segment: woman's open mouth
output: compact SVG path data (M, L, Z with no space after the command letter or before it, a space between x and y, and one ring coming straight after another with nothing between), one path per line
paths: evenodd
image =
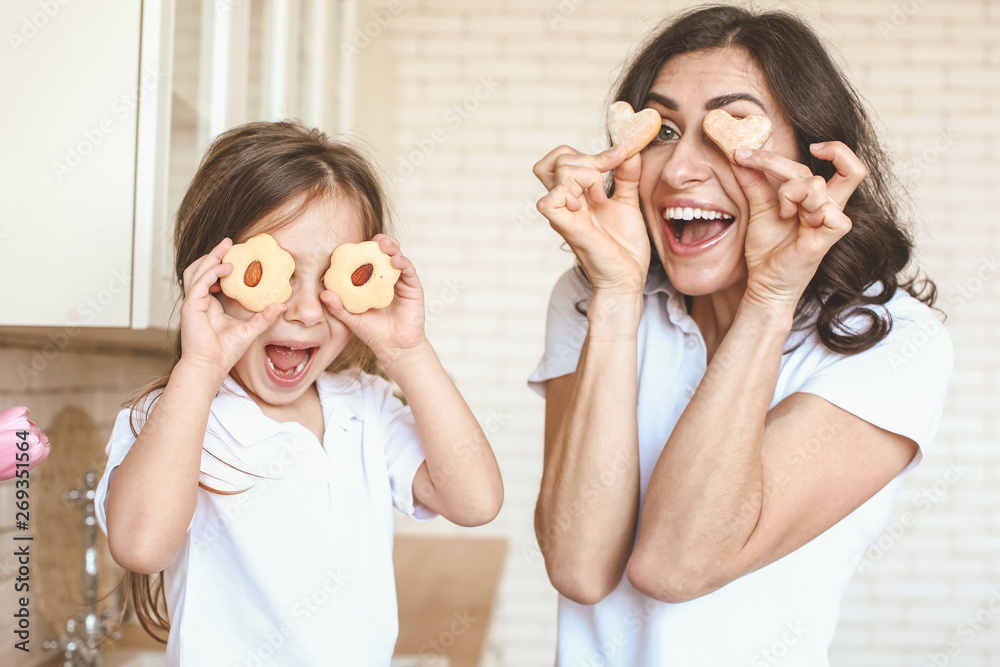
M693 256L705 251L720 241L730 229L735 217L720 211L687 207L668 207L663 210L663 217L667 233L667 241L673 254L681 256Z
M283 387L292 387L296 385L308 374L316 347L301 347L294 345L269 344L265 346L264 365L267 376L277 385Z

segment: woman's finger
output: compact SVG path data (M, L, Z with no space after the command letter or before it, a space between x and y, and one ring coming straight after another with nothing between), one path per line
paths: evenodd
M864 164L846 144L838 141L831 141L810 145L810 151L815 157L832 162L837 171L827 184L827 188L829 195L842 210L851 196L866 176L867 170Z
M768 150L738 149L735 154L737 162L740 165L763 172L781 181L788 181L798 178L810 178L814 174L807 166Z
M795 179L782 184L778 189L779 213L780 217L788 219L796 215L800 207L807 214L814 212L822 205L831 201L828 194L826 181L821 176L812 176L805 179Z
M616 201L631 204L639 208L638 190L641 171L641 152L632 157L623 161L614 171L614 180L615 186L613 198Z
M604 178L601 172L591 167L575 166L563 166L557 173L556 184L567 188L577 199L582 198L585 191L593 202L601 202L607 199L606 193L604 189Z
M806 217L806 222L809 226L813 227L824 241L823 254L841 238L849 232L852 226L852 221L840 210L839 205L832 201L828 201L822 205L815 211Z
M533 166L533 173L539 180L547 190L551 190L555 184L555 172L558 158L563 155L583 155L580 152L567 145L561 145L548 153Z

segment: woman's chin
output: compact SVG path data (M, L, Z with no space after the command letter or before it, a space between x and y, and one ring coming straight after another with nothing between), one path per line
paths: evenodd
M705 296L727 291L738 285L745 287L746 281L746 268L725 271L721 271L719 266L703 267L679 266L667 260L664 264L665 270L672 286L680 293L690 296Z

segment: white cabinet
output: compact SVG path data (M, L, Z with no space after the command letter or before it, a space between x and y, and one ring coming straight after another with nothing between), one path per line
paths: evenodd
M0 88L5 99L0 107L0 304L0 325L146 327L150 317L151 288L150 271L154 225L163 220L165 173L158 161L164 155L169 123L164 117L171 84L169 50L169 0L106 0L96 3L49 0L4 0L0 14L7 43L0 51Z
M177 297L172 256L173 215L210 139L220 132L245 120L296 117L327 130L344 129L352 79L350 59L341 58L340 42L353 26L355 0L103 0L99 2L60 0L2 0L0 18L6 43L0 46L0 298L0 326L126 328L169 328Z

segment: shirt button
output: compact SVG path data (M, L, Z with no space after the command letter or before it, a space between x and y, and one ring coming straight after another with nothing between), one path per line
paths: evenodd
M692 398L695 391L695 388L689 386L685 389L684 393L685 395L688 399Z
M685 347L689 350L694 350L697 344L694 337L689 334L686 338Z

